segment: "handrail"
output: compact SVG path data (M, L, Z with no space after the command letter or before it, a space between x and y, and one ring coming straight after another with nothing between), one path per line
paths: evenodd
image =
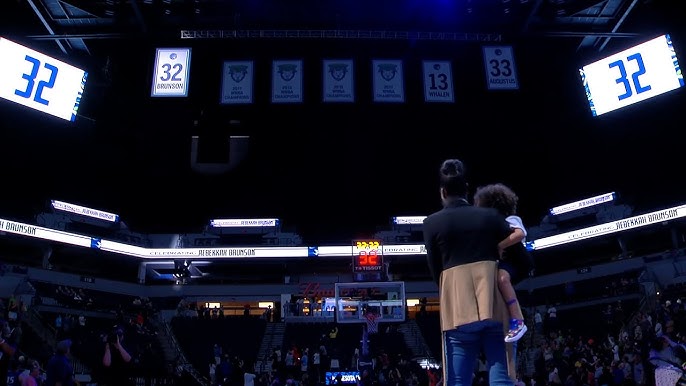
M168 322L164 320L159 322L162 323L165 333L170 342L172 346L176 351L182 367L202 386L209 386L208 380L197 371L190 361L188 361L171 328Z
M22 314L28 317L23 319L31 326L36 334L38 334L41 339L47 343L54 348L57 342L57 337L56 330L50 325L46 323L41 315L33 308L29 308L28 312Z
M57 332L55 328L46 322L42 316L33 308L29 308L23 315L25 316L22 320L26 322L40 338L42 340L52 347L56 347L57 343ZM76 358L72 356L71 359L72 365L75 373L86 374L91 374L91 369Z

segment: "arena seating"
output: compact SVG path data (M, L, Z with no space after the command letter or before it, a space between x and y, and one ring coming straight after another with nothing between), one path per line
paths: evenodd
M239 357L245 361L256 363L258 351L266 328L266 321L259 318L242 316L211 319L199 318L176 317L172 319L171 326L174 333L186 356L198 370L205 371L213 358L213 344L222 343L225 347L224 353L234 357Z

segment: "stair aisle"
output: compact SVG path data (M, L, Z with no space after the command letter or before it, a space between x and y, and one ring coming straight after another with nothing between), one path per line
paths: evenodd
M398 326L398 332L402 333L404 339L407 346L411 351L414 357L433 358L433 356L423 336L419 327L414 319L410 319Z
M42 317L39 312L32 308L30 308L26 313L25 311L23 321L25 325L32 329L35 334L42 340L54 349L57 345L57 338L55 330L51 328L49 322ZM71 360L74 371L80 379L90 379L91 369L72 355Z
M257 361L255 365L255 370L260 373L265 372L271 372L271 362L270 358L274 350L283 346L286 324L283 322L276 322L272 323L267 323L261 344L258 352Z

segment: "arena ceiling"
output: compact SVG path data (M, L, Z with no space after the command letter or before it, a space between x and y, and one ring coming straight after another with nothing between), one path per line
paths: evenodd
M582 50L603 50L612 38L633 38L681 25L678 15L684 15L683 3L662 0L381 0L372 3L359 0L339 1L229 0L13 0L5 5L6 34L29 36L33 39L54 41L64 53L77 52L90 52L89 44L96 40L107 39L181 36L181 30L192 31L185 36L197 36L197 32L208 32L221 30L240 31L309 31L320 30L477 33L498 35L505 41L517 41L522 38L542 36L570 40Z

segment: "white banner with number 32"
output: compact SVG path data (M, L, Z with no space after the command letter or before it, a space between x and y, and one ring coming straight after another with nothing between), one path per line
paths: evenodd
M164 49L157 49L151 93L152 97L184 97L188 96L188 89L191 49L189 48L166 48Z

